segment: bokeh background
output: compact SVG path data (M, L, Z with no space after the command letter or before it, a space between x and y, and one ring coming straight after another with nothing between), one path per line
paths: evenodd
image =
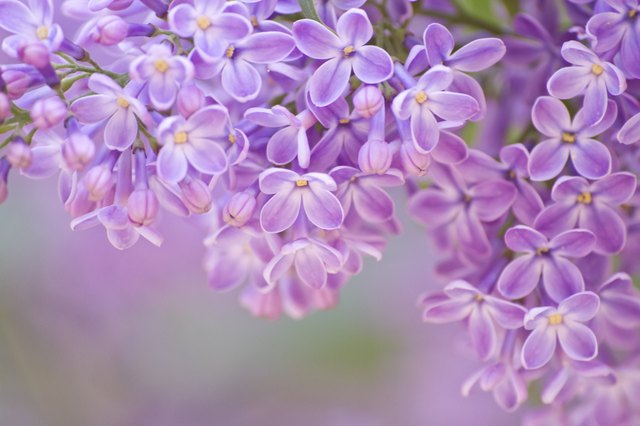
M275 321L258 320L238 305L236 293L216 294L208 288L201 264L204 251L201 242L204 232L198 224L164 218L165 245L159 250L143 241L124 253L110 247L101 228L77 233L69 229L69 220L56 197L56 179L34 183L12 173L10 198L0 208L0 425L12 426L139 425L282 425L510 425L518 423L519 414L503 414L494 404L491 395L477 391L467 399L460 395L460 383L479 366L468 352L459 327L422 324L416 301L419 294L440 285L430 273L435 255L421 229L404 218L405 232L391 241L382 262L368 261L364 272L347 285L337 308L296 321L285 318Z

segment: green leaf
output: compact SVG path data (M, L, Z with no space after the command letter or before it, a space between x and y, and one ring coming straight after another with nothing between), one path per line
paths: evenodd
M300 6L303 14L306 18L315 20L322 23L320 18L315 7L313 0L297 0Z

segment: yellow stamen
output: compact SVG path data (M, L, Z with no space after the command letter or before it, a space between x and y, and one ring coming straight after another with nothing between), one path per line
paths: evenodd
M44 26L41 26L36 29L36 36L41 40L47 39L49 35L49 31L48 27Z
M117 104L122 108L127 108L131 105L130 104L128 100L121 96L117 98Z
M352 46L348 46L343 49L344 58L345 57L349 57L355 52L355 48Z
M635 9L633 9L628 12L628 16L631 18L634 18L637 14L637 10Z
M228 58L232 58L234 54L235 50L235 46L231 45L226 49L225 56Z
M563 318L562 314L554 313L556 314L549 315L548 317L548 321L550 325L558 325L562 323L563 322Z
M422 104L428 100L428 95L423 91L419 91L415 96L415 100L420 104Z
M155 61L154 64L155 67L158 72L163 73L165 72L169 69L169 65L167 61L163 59L159 59Z
M305 179L297 179L295 183L297 187L304 187L308 186L308 181Z
M583 192L577 196L577 199L578 203L585 204L591 204L592 202L592 196L590 192Z
M566 143L574 143L576 139L575 134L567 132L563 132L562 135L562 141Z
M545 254L549 252L549 249L545 247L541 247L536 250L536 254L540 256L541 255Z
M339 120L339 123L342 124L349 124L350 120L349 118L343 118Z
M205 16L200 16L196 18L196 23L198 27L202 30L206 30L207 29L211 26L211 22L209 18Z
M256 17L255 16L251 16L250 19L250 21L253 27L258 27L258 22Z
M175 144L183 144L187 142L188 140L188 136L187 132L183 131L179 131L174 134L174 140Z
M601 65L597 64L593 64L591 70L594 75L599 76L604 73L604 69Z
M229 133L228 137L228 141L232 144L235 144L237 140L234 134L230 133Z
M484 300L484 296L481 294L476 294L474 298L476 302L483 302Z

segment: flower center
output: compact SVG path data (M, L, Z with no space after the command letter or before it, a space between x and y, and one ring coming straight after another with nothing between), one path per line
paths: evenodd
M258 21L256 17L255 16L251 16L250 19L250 21L253 27L258 27Z
M36 30L36 36L41 40L47 39L49 35L49 31L48 27L44 26L39 26Z
M163 59L159 59L155 61L154 64L155 67L158 72L163 73L167 71L169 67L169 65L167 61Z
M592 196L590 192L583 192L577 196L577 199L578 203L584 204L587 205L592 203Z
M209 18L205 16L198 16L196 19L196 23L198 27L202 30L206 30L207 29L211 26L211 22Z
M225 55L227 58L231 58L234 56L235 50L235 46L231 45L226 49L225 54Z
M575 142L576 140L575 134L568 132L563 132L562 135L562 141L566 143L570 143L571 144Z
M594 75L599 76L604 72L604 68L601 65L597 64L593 64L591 70Z
M235 144L237 140L234 134L233 133L229 133L228 137L228 141L232 144Z
M339 120L339 123L345 125L345 124L349 124L350 120L349 118L343 118Z
M476 294L474 297L475 301L479 303L484 301L484 296L481 294Z
M117 99L117 104L122 108L128 108L130 105L129 101L125 98L123 96L119 96Z
M629 10L628 15L630 18L634 18L637 14L637 10L635 9L631 9L633 10Z
M188 140L188 136L187 132L183 131L179 131L174 134L174 140L175 144L183 144L187 142Z
M428 96L425 92L421 90L415 96L415 100L420 104L422 104L428 100Z
M352 56L355 52L355 48L352 46L348 46L343 49L343 56L347 58Z
M563 318L562 314L556 313L548 316L548 321L550 325L558 325L562 323L563 322Z
M308 180L304 179L298 179L295 181L296 187L304 187L308 186Z
M536 254L539 256L541 256L548 253L549 251L550 250L546 247L541 247L536 250Z

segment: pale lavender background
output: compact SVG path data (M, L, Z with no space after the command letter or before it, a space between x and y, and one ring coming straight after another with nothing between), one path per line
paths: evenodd
M0 207L0 425L9 425L349 425L512 425L519 418L500 413L489 395L477 392L467 399L460 396L460 382L479 365L467 351L459 327L422 324L416 304L417 295L437 285L429 273L434 256L421 229L409 223L403 235L392 240L382 263L368 262L364 273L348 285L338 308L300 320L263 321L251 317L237 303L237 294L217 294L208 289L202 268L201 230L195 225L164 217L165 244L160 250L142 242L129 251L119 252L109 246L101 228L85 232L71 232L67 217L56 198L55 179L33 183L13 173L10 199Z

